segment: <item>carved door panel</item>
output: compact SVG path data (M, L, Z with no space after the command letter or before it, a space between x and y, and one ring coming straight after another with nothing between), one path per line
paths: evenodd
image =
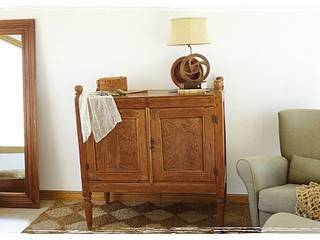
M196 182L215 182L214 170L215 166L213 150L214 146L214 125L212 121L213 117L213 108L173 108L171 109L157 109L151 110L151 133L152 157L154 176L154 181L183 182L189 181Z
M89 177L92 179L107 180L114 182L136 182L148 180L148 168L146 126L146 121L145 110L125 109L127 110L119 110L122 118L122 122L118 123L116 127L102 140L99 143L90 144L94 149L92 154L95 156L89 159L94 159L91 164L93 168L89 173ZM93 139L91 136L90 141L93 143Z

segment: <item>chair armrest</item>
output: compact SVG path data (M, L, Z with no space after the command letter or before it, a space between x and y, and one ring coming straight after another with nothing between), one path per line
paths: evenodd
M251 217L251 221L253 226L259 226L258 209L258 194L260 190L271 187L276 186L282 185L287 183L288 166L289 164L287 159L283 157L279 156L256 156L254 157L248 157L240 159L237 163L237 171L240 177L244 183L248 192L250 213Z

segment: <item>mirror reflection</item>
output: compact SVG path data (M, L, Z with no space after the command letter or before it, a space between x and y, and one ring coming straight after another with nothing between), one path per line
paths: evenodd
M25 186L25 170L24 147L24 121L23 98L23 82L22 47L22 40L21 35L0 35L0 108L1 112L0 137L0 192L24 192Z

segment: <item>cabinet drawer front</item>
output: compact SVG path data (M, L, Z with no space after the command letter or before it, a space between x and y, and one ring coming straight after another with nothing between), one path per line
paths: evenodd
M89 159L95 159L91 163L92 167L89 173L90 179L103 180L109 180L115 182L135 182L148 180L147 144L146 135L146 116L145 110L139 110L125 109L120 111L122 122L117 124L117 126L102 140L98 143L93 143L92 137L90 138L93 157Z
M151 110L151 125L152 147L152 157L154 176L154 181L179 182L215 182L214 170L215 166L214 157L214 126L212 121L213 113L213 107L207 108L183 108L161 109L155 109Z

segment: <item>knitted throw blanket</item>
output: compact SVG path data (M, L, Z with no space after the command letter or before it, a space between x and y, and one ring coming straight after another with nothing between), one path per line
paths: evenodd
M318 221L320 221L320 184L312 182L310 182L309 185L303 185L296 188L296 195L297 199L296 210L296 214L303 217Z

